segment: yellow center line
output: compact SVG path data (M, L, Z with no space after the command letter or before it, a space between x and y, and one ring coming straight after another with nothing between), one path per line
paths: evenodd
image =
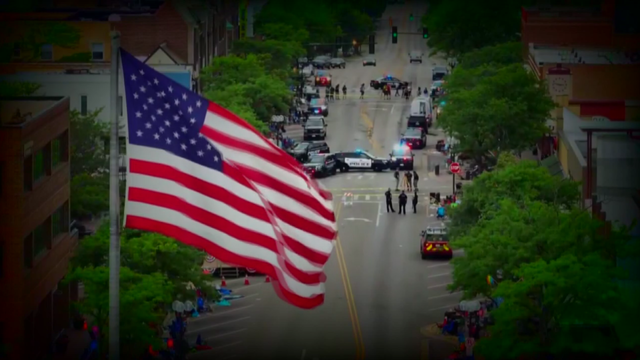
M339 236L336 239L336 254L338 261L348 306L349 313L352 324L356 348L356 360L364 360L365 356L365 351L362 333L359 321L354 297L350 282L344 254ZM339 221L339 218L342 207L342 203L339 203L336 212L336 221Z

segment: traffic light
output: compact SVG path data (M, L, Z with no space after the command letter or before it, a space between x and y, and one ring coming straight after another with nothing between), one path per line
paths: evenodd
M369 37L369 54L375 54L375 35L373 34L372 33Z
M410 21L413 21L414 17L413 14L410 14L410 18L409 16Z
M427 27L423 27L423 38L426 39L428 38L428 29Z
M392 43L395 44L397 43L397 39L398 35L397 26L393 26L392 29Z

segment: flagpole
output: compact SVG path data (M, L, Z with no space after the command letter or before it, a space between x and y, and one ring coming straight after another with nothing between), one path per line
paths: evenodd
M118 106L118 82L120 50L120 33L112 30L111 36L110 107L111 122L110 135L110 236L109 263L109 347L108 352L110 360L120 360L120 340L119 336L120 324L119 294L120 262L120 228L119 165L119 132L118 119L119 115Z

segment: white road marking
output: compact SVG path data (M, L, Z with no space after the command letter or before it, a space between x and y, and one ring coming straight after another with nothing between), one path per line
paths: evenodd
M346 218L343 220L348 221L362 221L370 223L371 221L371 220L364 218L356 218L350 217L352 218Z
M380 226L379 225L381 213L381 204L382 203L378 202L378 211L376 221L376 227Z
M248 328L244 328L242 329L241 329L225 333L217 335L210 337L209 337L205 340L212 339L213 339L222 337L227 336L241 332L248 330L246 329Z
M361 174L359 177L358 175L358 180L362 179L363 177Z
M463 292L453 292L455 293L450 293L442 295L432 297L428 297L427 300L442 298L460 294Z
M302 354L300 359L303 360L304 360L304 359L306 355L306 349L303 349Z
M393 113L395 108L395 106L394 104L391 108L389 115L390 117Z
M431 286L427 287L427 289L431 289L436 288L445 287L451 284L449 283L445 283L447 284L443 284Z
M443 276L451 275L451 273L443 273L441 274L437 274L429 276L427 277L430 278L431 278Z
M214 316L218 315L227 314L232 312L236 312L242 310L252 307L254 305L248 305L246 306L235 308L231 310L223 311L219 312L215 312L209 315L210 316Z
M241 344L243 342L241 341L238 341L228 344L216 347L212 347L211 350L216 350Z
M439 264L427 266L427 268L432 268L444 266L451 265L448 263L443 263Z
M366 195L365 198L366 201L369 201L371 197L369 196L371 195Z

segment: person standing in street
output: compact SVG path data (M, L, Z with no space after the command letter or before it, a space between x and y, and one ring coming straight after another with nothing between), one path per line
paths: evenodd
M416 190L412 199L413 213L416 214L417 212L418 197L418 193L417 190Z
M403 190L399 196L399 215L402 214L406 215L406 210L407 196Z
M395 190L398 191L399 191L399 185L400 175L398 170L395 170L394 175L394 177L396 181L396 186Z
M409 171L407 171L405 175L406 176L407 184L407 190L411 192L412 190L412 173Z
M415 171L413 171L413 188L417 193L418 189L419 174Z
M390 188L387 188L389 189L385 192L386 206L387 212L391 212L390 211L395 213L395 210L393 209L392 200L392 196Z

